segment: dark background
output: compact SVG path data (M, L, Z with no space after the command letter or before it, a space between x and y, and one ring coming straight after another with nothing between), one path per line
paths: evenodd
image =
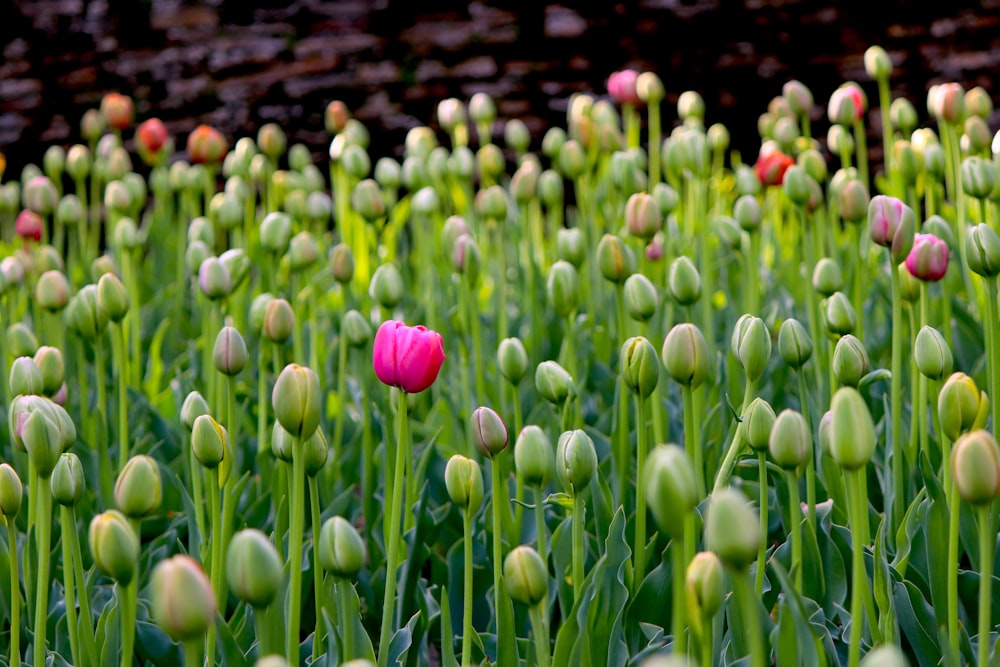
M893 96L908 96L923 116L927 89L932 83L957 80L968 88L982 84L997 102L996 82L1000 76L1000 0L960 0L951 2L760 0L628 0L620 2L566 2L362 0L222 0L201 3L183 0L1 0L0 5L0 150L9 158L8 178L16 178L25 161L39 161L46 145L79 142L79 118L108 91L124 91L136 100L137 120L159 115L183 146L188 132L201 121L218 126L232 142L271 120L284 125L292 141L302 141L321 157L328 146L322 112L330 100L343 99L372 132L372 157L397 153L409 126L433 123L438 100L486 90L496 98L501 118L520 117L533 129L536 148L546 127L564 122L567 99L575 90L604 94L607 75L626 66L657 71L668 89L665 123L674 120L677 94L691 88L705 96L708 122L724 122L731 130L734 147L752 153L758 144L756 120L787 79L798 78L810 86L816 98L816 134L825 134L825 105L830 93L845 79L858 80L875 101L876 89L863 70L862 54L870 44L881 44L894 59ZM989 119L993 132L1000 126L1000 114ZM872 141L872 157L879 160L880 144Z

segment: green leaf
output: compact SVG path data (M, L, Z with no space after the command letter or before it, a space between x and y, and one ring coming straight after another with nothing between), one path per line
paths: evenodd
M495 595L495 599L497 618L497 667L518 667L518 655L515 631L512 600L507 592L504 577L500 576L499 581L500 590Z
M873 593L879 612L878 624L880 629L880 634L888 641L893 641L897 634L895 614L892 604L891 578L884 548L884 537L887 530L887 520L884 515L876 533L873 555Z
M902 634L913 648L919 667L935 667L942 656L935 639L938 635L934 612L918 588L908 581L895 582L893 595Z
M452 629L447 589L443 586L440 599L441 609L441 642L442 654L441 661L442 667L460 667L456 658L454 646L455 636Z
M215 625L217 632L219 650L221 650L224 663L227 667L246 667L248 663L244 654L239 644L230 627L220 615L216 613Z
M411 648L414 635L415 628L419 619L419 612L411 617L404 627L402 627L393 634L388 648L389 654L388 662L395 667L404 667L408 659L408 655Z
M923 503L926 498L926 489L922 488L911 503L904 516L902 523L897 530L896 539L896 553L891 564L901 577L905 578L913 540L922 523L924 511Z

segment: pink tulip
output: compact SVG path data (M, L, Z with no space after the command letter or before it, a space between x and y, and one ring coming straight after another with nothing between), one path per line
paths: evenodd
M438 333L421 326L411 327L400 321L388 320L380 326L374 340L373 365L376 375L384 384L397 387L408 393L419 393L430 387L436 379L445 358L442 337Z
M613 73L608 80L608 91L611 97L620 104L626 104L637 105L642 102L638 95L636 84L639 74L634 70L629 69Z
M39 242L42 236L43 220L38 214L26 209L21 211L16 218L15 227L15 233L23 239Z
M947 272L949 256L949 250L947 245L942 239L930 234L916 234L914 244L905 262L907 268L911 275L923 281L934 282L941 280Z

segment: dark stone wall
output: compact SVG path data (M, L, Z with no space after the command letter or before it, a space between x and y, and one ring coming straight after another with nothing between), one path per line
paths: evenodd
M8 0L0 4L0 146L13 170L41 156L45 144L78 142L80 116L108 91L119 90L136 98L138 117L160 116L180 141L200 121L216 125L233 141L271 120L284 124L291 137L323 155L327 144L321 115L327 102L342 98L373 133L372 155L388 154L399 148L408 127L432 122L437 101L448 96L467 98L480 89L496 97L501 117L522 117L539 139L545 127L563 122L567 99L575 90L603 93L607 75L626 66L658 71L668 90L668 105L685 89L699 90L705 97L709 122L722 122L731 128L735 147L751 152L757 144L756 120L787 79L798 78L810 86L820 106L843 79L859 80L874 100L876 90L865 74L861 56L868 45L881 43L895 61L894 96L907 95L923 114L927 86L948 79L985 87L997 101L1000 76L1000 0L958 0L951 2L772 0L642 0L565 2L494 0L482 2L389 0L219 0L203 3L186 0ZM995 132L1000 121L996 113L989 123Z

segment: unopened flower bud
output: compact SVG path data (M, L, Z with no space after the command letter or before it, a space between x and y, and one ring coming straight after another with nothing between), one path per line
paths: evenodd
M527 151L530 146L531 138L530 132L526 124L520 119L514 118L506 122L504 128L504 138L506 146L517 153L523 153Z
M857 387L864 375L868 372L869 360L866 348L860 340L851 334L846 334L837 341L834 351L832 362L833 371L839 385Z
M888 80L892 72L892 62L885 50L881 46L875 45L870 47L865 51L864 58L864 63L865 69L869 76L877 81Z
M823 310L824 322L829 332L836 335L844 335L854 331L856 324L856 313L848 298L841 292L836 292L824 301Z
M626 279L623 293L625 309L631 319L640 322L648 322L655 314L659 300L657 292L651 281L644 274L636 273Z
M548 592L549 582L549 576L545 565L538 553L530 546L522 545L513 549L506 557L503 564L504 580L506 584L508 593L512 599L530 607L535 605L544 600Z
M935 282L941 280L947 272L949 260L949 248L945 241L931 234L916 234L913 247L906 259L905 265L907 269L914 277L926 282Z
M681 255L672 262L668 274L668 288L671 296L675 302L682 306L688 306L693 304L701 298L701 280L699 272L693 263L688 257Z
M662 359L666 370L673 380L694 390L706 381L711 375L711 364L707 343L700 329L695 324L683 323L674 326L668 334L662 348Z
M841 217L849 223L857 223L863 220L867 212L870 200L867 188L860 180L848 180L840 190L838 200Z
M982 396L974 381L964 373L957 372L950 375L940 390L938 398L938 413L942 429L947 437L954 442L960 435L971 428L976 421L981 409Z
M295 364L290 364L284 368L276 381L272 394L272 403L277 420L285 430L301 440L311 437L319 425L321 396L318 377L311 369Z
M768 448L772 431L776 417L772 407L767 401L760 397L755 397L747 407L743 414L742 429L742 435L746 443L755 451L762 451Z
M274 546L262 531L254 529L244 529L233 535L227 551L225 570L229 589L241 600L248 603L256 610L263 610L274 601L279 591L283 578L283 565Z
M860 662L860 667L910 667L910 664L900 648L894 644L884 644L868 652Z
M43 377L41 371L31 356L22 356L15 359L11 367L9 375L9 387L12 395L45 395Z
M797 320L790 318L782 324L778 337L778 345L783 361L792 368L799 369L809 360L813 351L813 344L804 326Z
M260 224L260 244L268 252L274 254L284 253L288 246L291 236L292 229L291 220L287 214L280 212L272 212L265 216Z
M321 528L318 547L321 567L336 577L347 580L354 580L363 568L365 559L365 549L363 540L353 525L340 516L334 516L327 520Z
M517 386L526 374L528 367L528 360L526 351L523 344L519 338L506 338L499 343L497 359L499 372L510 384Z
M769 450L772 457L779 466L788 469L797 469L806 463L812 455L812 436L804 418L802 414L794 410L786 409L777 416L772 429L769 441Z
M46 396L52 396L61 388L65 380L65 367L62 353L58 348L43 346L36 351L33 360L41 375L41 393Z
M208 414L202 414L195 418L192 428L191 439L191 446L195 457L202 466L211 469L218 467L223 460L228 449L228 435L226 429L219 424Z
M659 378L659 361L655 348L646 338L640 336L628 339L623 345L620 355L621 375L626 386L642 398L648 398L656 388Z
M342 334L347 342L351 347L358 348L366 346L372 337L372 331L370 323L356 310L352 309L346 313L342 322L341 327Z
M527 484L541 488L545 487L551 478L554 466L553 449L549 438L541 428L535 425L528 425L523 428L514 445L514 452L515 466L518 473Z
M580 176L586 167L586 154L584 149L580 142L572 138L560 147L558 154L557 164L560 170L567 178L574 179Z
M550 268L547 284L547 289L549 300L557 315L564 317L568 316L577 310L579 303L579 279L576 269L569 262L558 260Z
M333 247L330 253L330 267L335 280L342 285L350 282L353 278L355 270L355 256L348 245L341 243Z
M351 195L351 207L368 222L374 222L386 216L387 208L380 185L374 179L366 179L360 181L355 185Z
M201 394L196 391L192 391L186 396L181 409L181 422L189 434L193 430L195 421L199 416L209 414L209 408L207 403Z
M449 459L445 471L445 481L447 490L452 503L464 511L470 516L475 514L483 500L483 482L481 468L477 462L461 455L456 454Z
M138 560L140 547L138 538L125 516L116 510L111 510L95 516L89 526L89 543L91 553L98 568L122 586L127 586L132 580L138 569ZM192 592L185 587L177 590L178 595L190 596Z
M273 343L283 344L290 338L294 330L295 320L294 312L287 300L279 298L270 300L267 304L264 314L262 329L263 336Z
M375 271L371 279L369 290L369 294L382 308L392 309L402 300L404 289L402 277L395 264L381 264Z
M996 187L998 179L996 169L993 163L978 156L971 156L964 159L961 164L961 184L965 193L971 197L982 199L989 197Z
M56 313L66 307L70 298L70 287L65 274L57 270L49 270L40 275L35 287L35 297L39 306L51 313Z
M473 413L471 418L472 436L474 443L481 454L490 459L494 458L506 448L508 443L508 434L505 424L496 412L486 407L479 407Z
M556 362L551 360L542 362L536 367L535 378L536 391L545 399L558 405L563 403L573 390L573 378L563 367Z
M228 270L218 257L209 257L202 262L198 271L198 279L199 285L204 295L211 300L218 300L228 296L232 288L232 279Z
M689 513L697 506L699 499L696 488L694 466L684 449L675 445L658 445L650 452L645 465L646 488L638 491L645 493L649 508L661 530L672 538L677 538L683 535L685 520Z
M620 237L606 233L597 245L597 263L604 278L616 284L622 284L635 270L635 259L632 252Z
M12 520L18 515L22 503L24 492L23 484L14 468L9 463L1 463L0 468L0 513L6 520Z
M558 259L568 262L578 269L581 265L586 257L586 250L584 238L582 232L579 228L563 228L558 231L556 241Z
M925 325L918 332L915 343L914 356L919 371L927 378L938 381L943 380L952 373L953 358L951 351L944 338L938 330Z
M734 352L743 367L748 380L753 383L760 379L767 367L772 349L771 338L767 326L760 317L751 317L741 331Z
M168 559L160 561L154 568L151 578L151 615L159 627L173 640L179 642L188 642L201 638L215 622L216 610L216 601L211 582L196 560L186 555L176 555Z
M123 320L129 309L129 303L127 291L121 281L116 275L109 273L101 276L97 286L98 294L98 306L106 313L112 322L119 323Z
M114 490L115 503L125 516L135 519L146 517L158 511L162 501L162 485L158 465L154 459L144 455L138 455L130 458L118 476Z
M646 240L650 240L663 225L663 218L659 206L652 196L646 193L634 193L627 201L625 213L625 221L630 233L639 238Z
M482 257L478 245L470 234L463 234L456 239L451 250L451 258L456 272L461 275L473 286L478 280L482 265Z
M724 598L724 572L722 563L716 554L710 551L703 551L696 554L687 566L685 581L685 594L693 627L697 629L706 621L713 618L723 604ZM703 630L698 634L703 634Z
M847 470L854 470L864 467L871 459L875 450L876 440L875 429L870 410L859 392L854 387L841 387L834 395L831 403L830 452L835 462L841 467Z
M86 490L83 468L79 459L75 454L68 452L62 454L54 467L51 478L51 490L53 498L59 505L72 507L82 498ZM0 481L0 494L2 494L2 481Z
M713 493L710 499L705 524L705 540L707 545L727 567L741 573L755 560L762 540L757 514L743 495L730 488L725 488Z
M951 461L956 487L962 500L974 506L988 505L1000 494L1000 449L992 434L984 430L977 430L961 436L956 442L952 450Z
M248 361L248 353L244 339L237 329L231 326L225 326L220 331L216 339L213 350L213 363L219 372L229 376L234 376L240 373L245 368Z
M557 445L556 462L556 470L559 477L570 491L575 494L580 493L589 483L597 468L597 457L593 442L589 436L582 430L567 431L561 434Z

